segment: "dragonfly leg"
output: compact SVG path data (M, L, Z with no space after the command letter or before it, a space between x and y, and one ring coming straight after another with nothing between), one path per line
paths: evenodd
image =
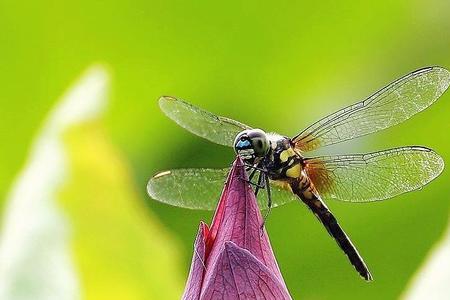
M265 188L265 184L262 181L262 176L260 172L258 178L257 183L253 182L252 179L248 179L240 177L238 178L246 182L256 188L255 189L255 190L259 189L263 189ZM255 174L251 174L253 178L254 175ZM255 196L257 193L256 191Z
M246 165L245 164L246 168L250 169L254 169L264 173L267 173L267 170L259 167L259 165L255 165L247 164Z
M263 174L265 174L265 170L264 170L259 167L259 163L254 165L250 164L246 164L246 172L248 172L252 170L249 175L248 180L246 179L242 179L251 185L255 187L255 197L258 193L258 189L263 189L267 186L263 182L264 179ZM257 183L255 183L252 181L255 175L257 171L259 171Z
M266 212L263 218L263 222L261 226L261 229L263 229L266 223L268 217L271 211L272 205L271 190L268 175L266 174L264 174L265 187L267 192L267 196L268 200L267 205L268 210Z
M265 188L265 186L262 181L264 180L264 176L263 173L260 172L258 178L258 182L255 186L255 192L254 190L255 196L256 197L257 197L259 190L259 189L264 188Z
M253 181L252 180L257 170L255 169L253 169L249 176L249 181ZM248 168L247 171L248 171L252 168Z

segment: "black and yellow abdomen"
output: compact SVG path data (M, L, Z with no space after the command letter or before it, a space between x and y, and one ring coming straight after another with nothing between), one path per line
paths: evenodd
M369 281L372 280L372 276L369 271L367 266L347 235L341 227L332 213L323 201L315 188L313 183L307 175L303 173L294 180L290 180L289 185L293 193L298 196L300 200L308 206L308 207L325 227L330 235L334 238L339 246L347 256L354 267L364 279Z

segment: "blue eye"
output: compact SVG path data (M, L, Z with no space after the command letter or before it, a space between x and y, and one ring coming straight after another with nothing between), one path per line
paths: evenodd
M249 148L250 146L251 145L249 140L241 140L236 144L236 148L239 149Z

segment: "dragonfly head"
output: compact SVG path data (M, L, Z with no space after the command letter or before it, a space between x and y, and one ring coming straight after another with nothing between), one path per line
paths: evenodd
M255 159L259 157L263 157L268 154L270 148L270 144L265 132L259 129L251 129L240 132L236 137L234 143L234 147L235 151L243 160L248 162L253 163Z

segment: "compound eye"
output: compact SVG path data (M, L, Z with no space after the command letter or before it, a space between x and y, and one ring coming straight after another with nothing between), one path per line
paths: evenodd
M268 139L266 135L263 130L257 129L249 129L251 130L246 130L238 134L235 139L234 146L236 153L243 153L244 150L249 153L255 156L262 157L266 155L269 151L269 143Z
M262 140L258 139L257 142L257 147L261 149L263 148L263 144Z
M250 139L251 137L252 145L256 155L261 157L267 154L269 150L269 143L268 139L266 135L263 131L258 129L253 129L249 134Z
M257 137L253 139L253 147L256 155L261 156L265 155L268 151L268 144L267 140L261 137Z
M251 148L251 144L249 140L244 138L242 138L236 143L235 148L239 150L242 149L246 149Z

